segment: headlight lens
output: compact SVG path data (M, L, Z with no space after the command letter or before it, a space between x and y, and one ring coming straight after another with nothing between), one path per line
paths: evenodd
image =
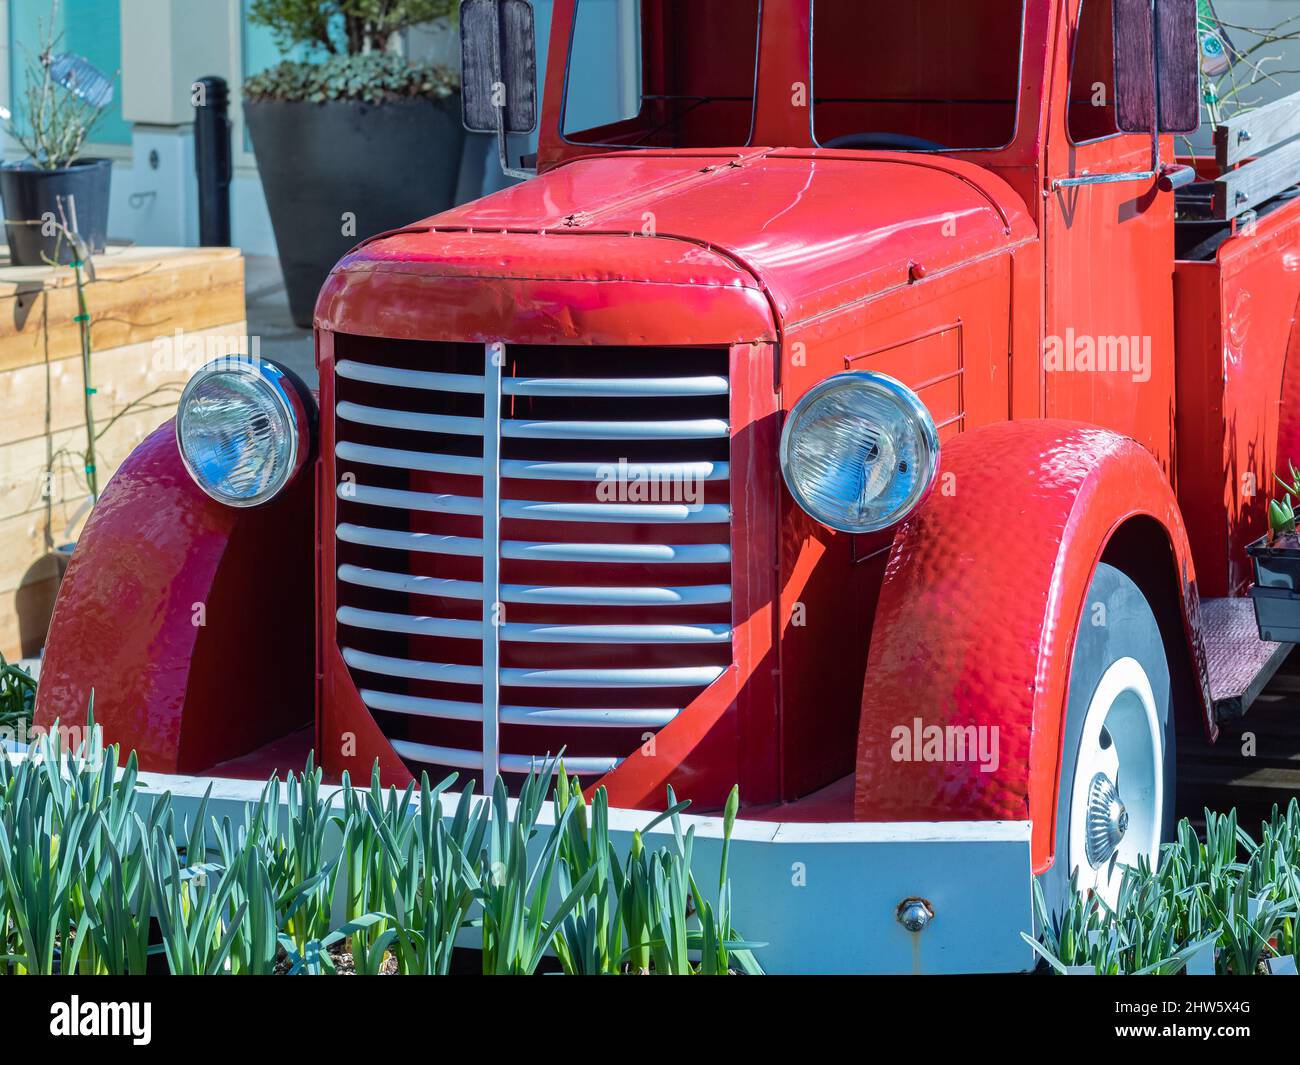
M249 507L264 503L279 493L293 478L305 462L311 440L307 407L295 379L274 363L260 359L229 358L207 364L190 379L182 394L175 423L180 454L192 478L211 497L230 506Z
M893 378L867 370L842 373L820 383L799 400L786 420L781 441L781 465L786 484L798 504L817 521L841 532L864 533L886 529L902 520L929 492L938 470L939 442L933 419L916 394Z

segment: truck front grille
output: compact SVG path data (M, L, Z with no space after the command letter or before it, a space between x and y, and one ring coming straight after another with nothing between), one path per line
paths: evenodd
M338 335L335 345L338 645L362 699L407 765L452 767L477 776L526 772L538 757L564 748L569 772L602 774L638 752L653 756L653 737L732 662L728 351L724 349L602 348L428 343Z

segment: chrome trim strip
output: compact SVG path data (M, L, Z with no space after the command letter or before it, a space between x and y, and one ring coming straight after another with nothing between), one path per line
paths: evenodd
M484 710L482 736L484 791L492 786L499 771L500 656L501 626L504 620L500 579L501 485L500 481L502 368L504 364L505 346L498 342L485 345L484 399L482 481L483 486L482 521L482 698Z

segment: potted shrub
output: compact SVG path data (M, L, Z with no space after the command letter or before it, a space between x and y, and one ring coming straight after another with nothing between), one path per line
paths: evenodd
M289 59L248 79L244 85L244 108L276 239L293 318L300 327L310 328L316 296L332 265L361 239L449 208L453 201L463 145L457 72L429 64L413 63L389 49L407 27L455 15L455 0L252 0L249 20L271 28L281 52L297 51L304 59Z
M3 201L10 259L14 265L68 264L77 256L65 233L77 233L93 254L105 250L112 165L109 159L81 158L82 147L113 98L112 81L80 57L55 52L60 39L52 30L58 2L52 5L49 33L42 32L41 52L26 69L20 113L11 120L8 133L26 151L27 159L0 167L0 197Z
M1281 498L1270 501L1268 513L1269 532L1246 548L1254 566L1255 583L1250 592L1254 605L1260 637L1265 640L1290 643L1300 643L1300 543L1293 500L1300 496L1300 472L1290 463L1291 484L1277 478L1284 491Z

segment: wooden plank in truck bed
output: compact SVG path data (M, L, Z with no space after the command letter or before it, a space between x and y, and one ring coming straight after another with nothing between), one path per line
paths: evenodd
M1217 163L1221 170L1231 167L1300 135L1300 93L1296 93L1251 111L1229 118L1215 128L1215 143Z
M1271 199L1287 188L1300 182L1300 141L1296 141L1239 168L1223 174L1216 182L1215 204L1217 217L1224 220L1231 219Z

